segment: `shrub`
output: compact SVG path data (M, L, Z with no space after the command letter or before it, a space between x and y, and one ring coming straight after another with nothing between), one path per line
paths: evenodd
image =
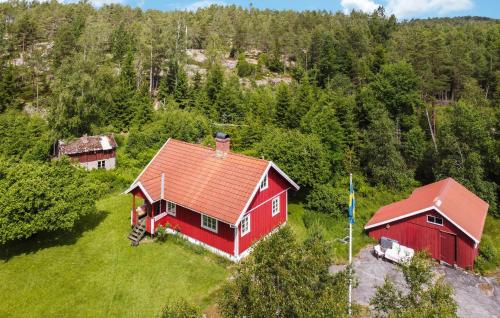
M315 211L325 213L338 217L347 211L348 205L348 192L344 189L335 188L328 184L325 185L316 185L306 198L306 208Z
M164 306L161 312L157 317L160 318L197 318L202 317L200 309L196 306L187 302L186 300L181 298L173 301L169 303Z
M156 241L162 243L166 241L167 239L168 234L167 229L170 228L170 224L166 222L165 226L160 225L157 227L156 234Z

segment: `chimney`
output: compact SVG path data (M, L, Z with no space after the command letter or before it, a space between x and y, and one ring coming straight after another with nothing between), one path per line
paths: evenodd
M227 134L221 132L217 132L215 136L216 146L216 156L219 157L224 157L230 150L230 136Z

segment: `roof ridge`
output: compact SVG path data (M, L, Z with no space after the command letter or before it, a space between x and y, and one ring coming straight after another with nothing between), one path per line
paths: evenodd
M440 190L437 194L433 201L434 204L437 200L441 200L441 197L445 192L448 188L451 182L451 181L455 181L450 177L445 178L447 179L439 180L445 182L444 186L442 186Z
M178 142L184 144L201 148L209 150L215 153L216 150L214 148L200 144L196 143L192 143L172 138L170 139L173 141ZM252 160L260 161L268 163L271 160L267 160L247 155L230 151L229 150L228 154L245 158Z

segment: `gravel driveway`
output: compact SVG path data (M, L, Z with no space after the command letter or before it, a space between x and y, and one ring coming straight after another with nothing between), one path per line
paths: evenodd
M437 266L435 270L437 274L445 276L445 281L454 287L455 293L455 299L458 304L458 313L459 317L487 317L500 318L500 288L497 280L470 274L466 272L444 266ZM372 247L368 247L360 251L354 260L354 268L359 284L357 288L353 289L353 300L364 305L369 305L369 299L374 295L376 286L383 284L384 278L387 275L400 286L404 286L404 281L402 273L398 270L396 265L384 260L375 258L371 253ZM345 266L332 265L329 272L336 272L343 269Z

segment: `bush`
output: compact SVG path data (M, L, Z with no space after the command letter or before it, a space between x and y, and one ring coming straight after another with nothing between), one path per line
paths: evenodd
M237 69L237 73L239 77L246 77L251 75L255 73L255 69L254 65L251 64L246 61L245 56L243 53L239 54L237 63L236 67Z
M335 188L328 184L324 185L316 185L306 198L306 203L305 205L306 209L329 214L333 216L338 217L342 215L347 213L348 205L348 192L344 189Z
M483 274L488 271L496 268L499 264L499 257L498 252L495 247L493 243L489 237L483 237L482 241L479 247L479 255L475 261L475 269Z
M202 317L201 312L199 308L189 303L184 299L182 298L171 302L164 306L161 312L157 317L160 318L197 318Z
M168 234L167 229L170 228L170 224L166 222L165 226L160 225L157 227L156 234L156 241L162 243L166 241L167 239Z

